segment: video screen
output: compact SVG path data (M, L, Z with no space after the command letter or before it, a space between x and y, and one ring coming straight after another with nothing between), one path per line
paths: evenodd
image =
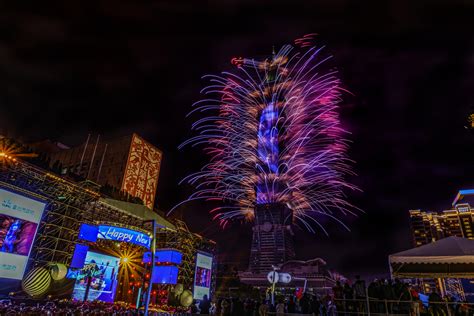
M107 302L113 302L117 286L117 281L119 269L119 258L94 252L89 252L88 251L83 269L77 271L76 281L73 292L73 299L79 300L83 300L88 283L90 283L90 287L87 300L92 301L97 300Z
M205 287L210 287L211 279L211 270L206 268L201 267L197 267L196 270L195 284L196 286Z
M202 300L205 294L210 300L210 292L212 273L212 267L213 257L210 255L202 253L197 253L196 258L196 267L195 272L194 285L193 298L198 300Z
M29 221L6 215L0 213L0 252L10 253L23 256L28 256L32 243L33 243L38 224Z
M0 278L22 280L26 265L44 209L46 204L44 203L0 188Z

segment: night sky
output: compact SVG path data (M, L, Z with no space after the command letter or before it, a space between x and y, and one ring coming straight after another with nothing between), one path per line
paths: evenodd
M346 94L342 109L343 124L352 132L350 157L356 161L354 168L358 175L350 180L362 189L361 193L348 192L350 201L366 212L357 218L345 218L353 230L347 233L341 227L329 224L330 237L297 231L297 255L301 258L323 257L331 267L348 276L359 274L373 276L388 273L387 255L411 247L407 210L415 208L441 210L448 207L459 188L474 188L474 136L464 128L466 117L474 103L474 2L457 0L371 1L326 0L322 1L190 1L100 0L96 1L71 0L67 1L0 1L0 131L27 140L50 139L73 145L85 140L88 133L113 136L136 132L163 150L164 157L158 190L158 204L164 212L186 197L190 187L178 186L179 179L202 166L206 159L198 149L177 150L177 146L189 136L192 120L184 118L205 83L200 76L231 68L230 59L236 56L262 56L306 33L319 33L317 44L326 46L326 53L334 55L329 65L338 67L344 86L354 94ZM246 265L250 242L250 226L236 225L225 231L210 221L205 203L195 203L179 210L176 215L182 216L193 230L218 241L222 255L220 259Z

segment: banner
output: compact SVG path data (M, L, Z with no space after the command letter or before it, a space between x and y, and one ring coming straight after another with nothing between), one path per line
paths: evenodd
M210 292L212 272L212 267L213 257L210 255L198 252L196 256L196 264L194 285L193 298L198 300L202 300L205 294L207 298L210 299Z
M31 249L46 203L41 202L0 188L0 278L6 278L20 280L22 279Z
M100 225L98 228L98 233L97 238L112 240L123 242L131 243L148 248L150 248L151 242L151 237L144 233L129 229L125 228L104 225Z

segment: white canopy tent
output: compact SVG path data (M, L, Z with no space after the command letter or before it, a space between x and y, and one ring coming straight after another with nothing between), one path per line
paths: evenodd
M392 277L407 278L474 278L474 240L457 237L449 237L429 244L414 248L405 251L390 255L389 260L390 270Z

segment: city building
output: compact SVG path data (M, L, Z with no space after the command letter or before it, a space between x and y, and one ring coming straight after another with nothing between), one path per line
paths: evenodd
M293 232L289 223L285 224L285 219L291 216L291 211L285 205L277 204L263 204L257 206L255 210L255 220L253 228L253 236L251 246L249 269L252 273L261 273L265 274L272 270L273 266L280 265L289 260L293 259L295 256L293 241Z
M460 190L452 204L452 208L440 212L436 212L417 210L410 210L410 223L413 241L413 246L420 246L446 237L453 236L461 237L470 239L474 239L474 225L473 221L474 211L474 203L470 204L469 201L474 195L474 190Z
M450 209L439 211L409 210L410 222L410 227L412 235L412 242L415 247L422 246L447 237L455 236L474 240L474 224L473 220L474 214L474 190L460 190L451 205ZM463 297L470 299L471 292L470 288L473 288L470 280L447 279L442 282L439 280L433 280L426 279L422 280L418 280L424 291L431 292L434 286L444 287L447 292L452 292Z
M103 186L107 186L128 193L130 196L140 198L149 209L153 209L158 181L162 156L162 152L154 146L136 134L123 137L108 139L101 139L99 135L95 138L89 136L84 144L69 149L63 145L59 149L49 153L49 161L50 167L59 169L61 174L74 174Z

